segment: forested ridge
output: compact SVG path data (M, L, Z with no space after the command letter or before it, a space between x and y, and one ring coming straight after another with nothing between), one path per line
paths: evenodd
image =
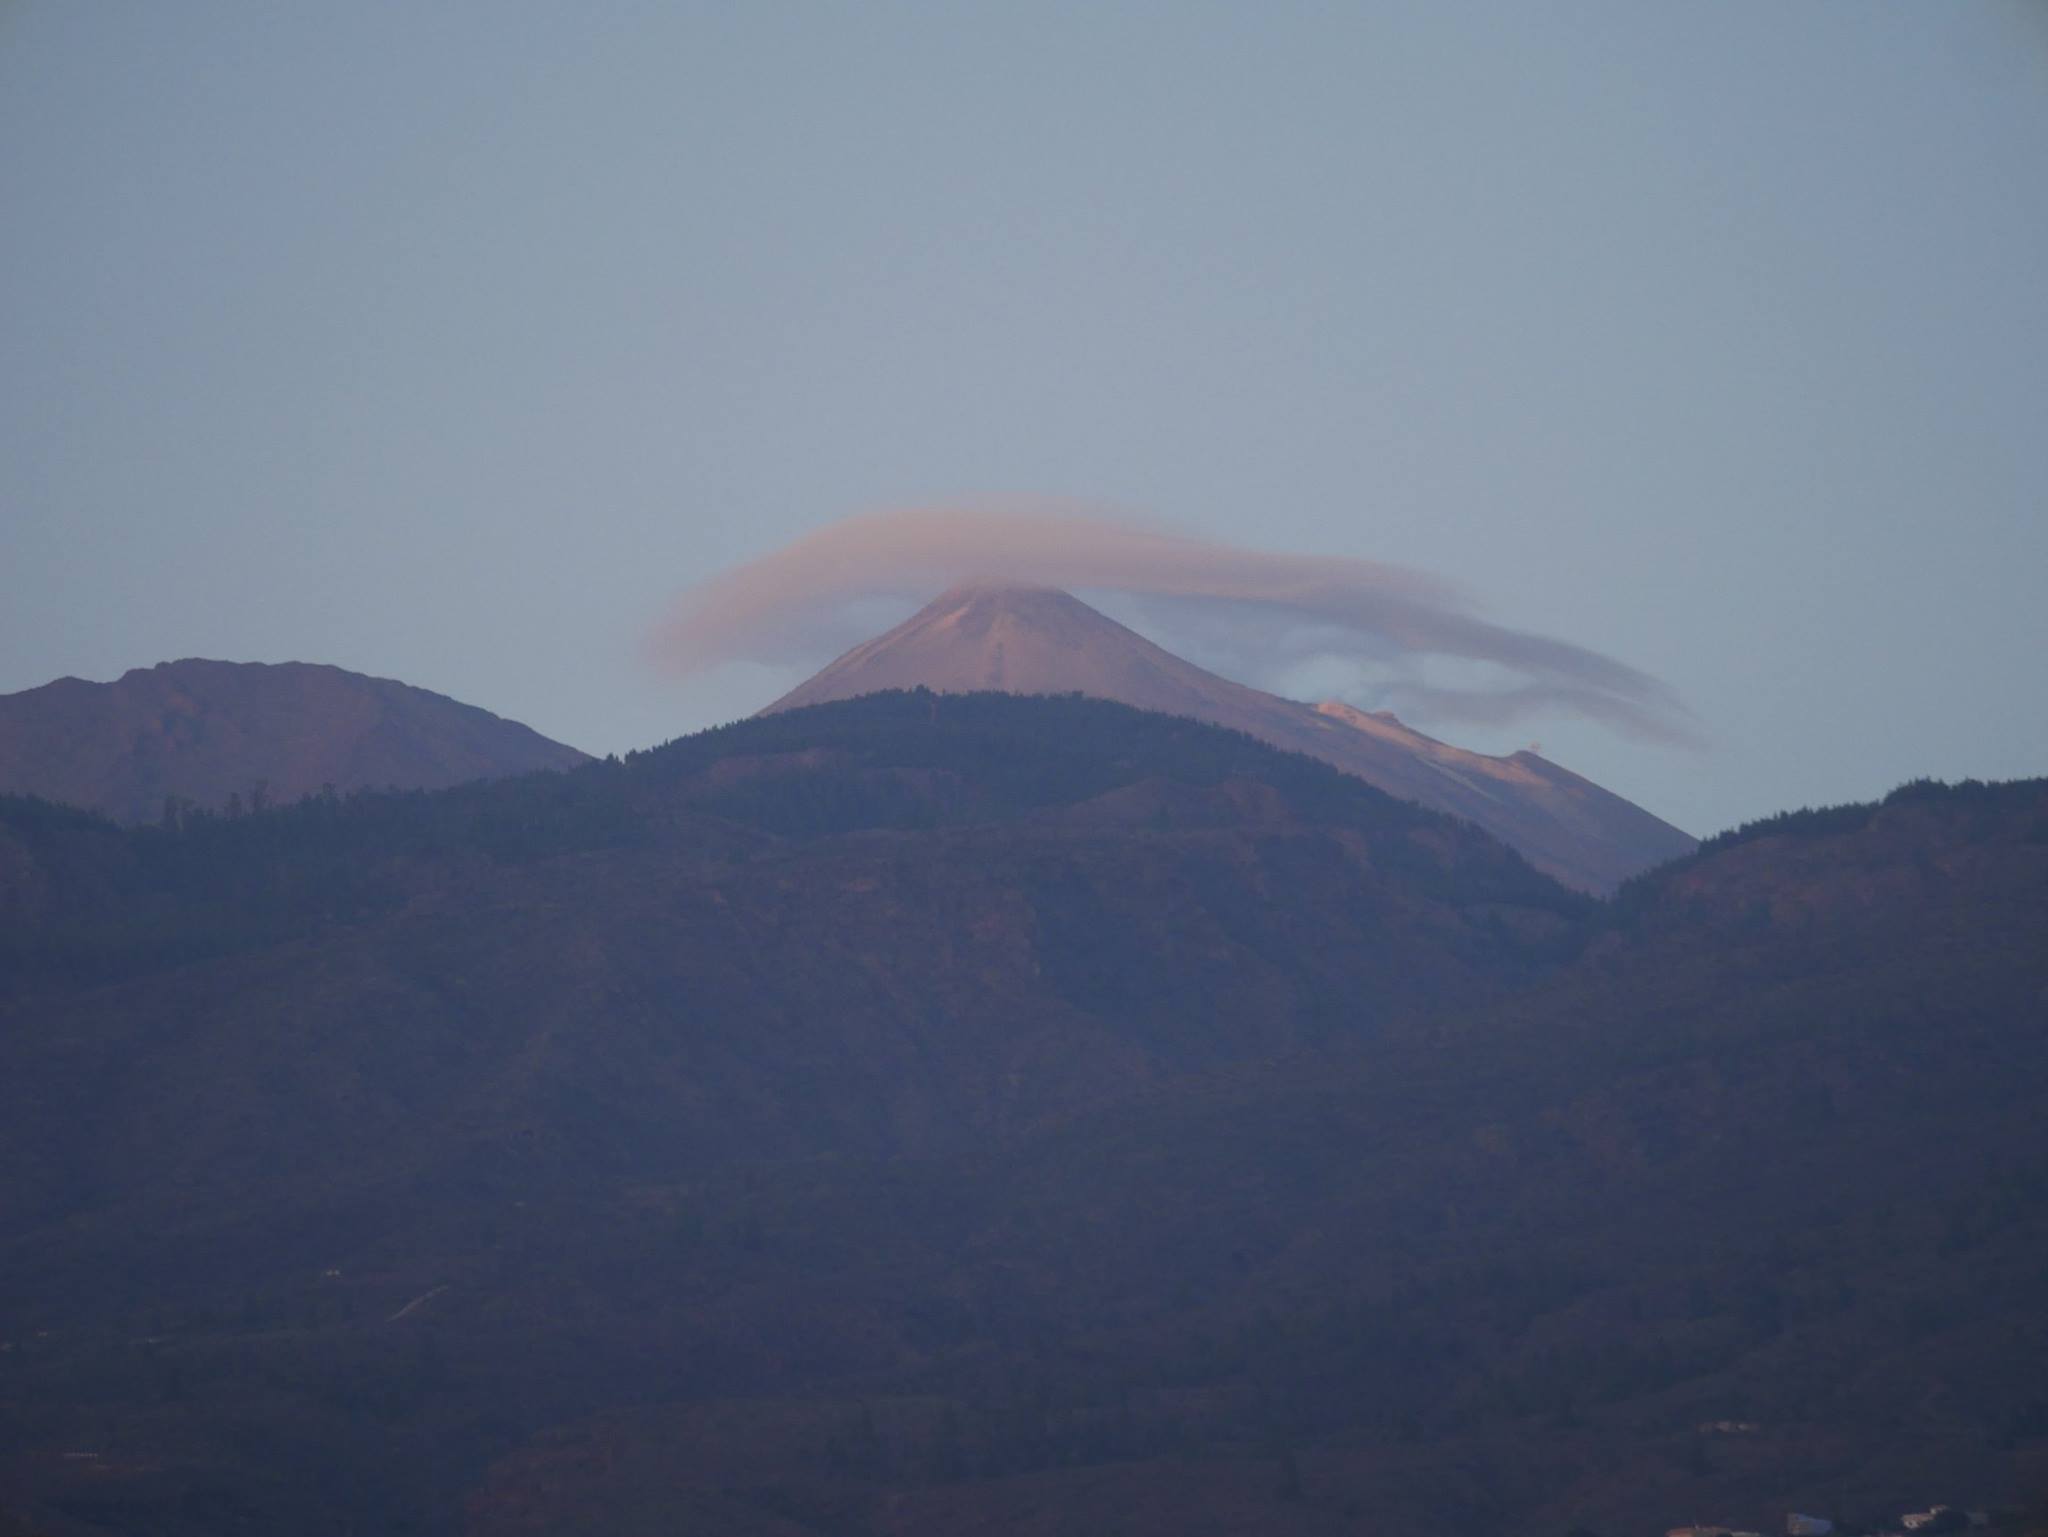
M1713 1512L1752 1526L1810 1507L1857 1519L1931 1500L2018 1501L2047 1440L2048 1161L2037 1131L2048 1069L2048 784L1908 788L1883 803L1749 827L1600 904L1560 889L1485 835L1228 732L1087 700L901 694L767 717L579 769L425 794L359 793L126 830L38 802L0 803L1 1010L0 1501L46 1533L666 1531L899 1534L969 1531L1619 1533Z

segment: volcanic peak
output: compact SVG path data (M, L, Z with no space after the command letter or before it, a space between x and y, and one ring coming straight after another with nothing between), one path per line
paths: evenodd
M1580 889L1605 893L1631 875L1691 851L1695 840L1640 808L1529 751L1500 758L1461 749L1412 729L1387 712L1367 712L1335 700L1311 705L1261 691L1199 668L1057 588L972 580L955 585L894 629L855 647L760 713L766 714L892 689L926 688L939 692L1077 693L1223 725L1283 748L1312 755L1400 797L1473 821L1520 851L1539 868Z

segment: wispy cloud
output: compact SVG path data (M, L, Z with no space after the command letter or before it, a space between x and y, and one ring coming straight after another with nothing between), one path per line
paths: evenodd
M874 632L887 605L922 602L961 580L992 581L1128 595L1143 611L1145 627L1170 646L1182 639L1206 663L1247 682L1270 681L1278 670L1310 661L1352 668L1357 682L1342 691L1430 718L1496 723L1563 713L1590 718L1631 736L1676 743L1698 741L1691 717L1667 685L1635 668L1584 647L1491 623L1442 578L1410 568L1359 559L1264 552L1191 537L1130 518L1063 503L892 509L849 517L684 593L654 638L661 663L683 675L731 662L820 663ZM1423 679L1433 662L1485 671L1490 679L1466 686Z

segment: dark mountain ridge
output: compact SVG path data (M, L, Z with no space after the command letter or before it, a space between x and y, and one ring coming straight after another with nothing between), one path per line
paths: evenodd
M0 1499L62 1533L289 1531L948 1533L1422 1530L1549 1537L1579 1522L1613 1533L1710 1510L1760 1528L1793 1507L1852 1513L2017 1493L2016 1459L2048 1444L2040 1380L2048 1198L2035 1113L2048 1077L2048 783L1904 792L1882 806L1750 833L1597 904L1563 889L1481 832L1234 733L1090 699L888 694L745 722L623 760L429 794L362 794L135 830L24 801L0 804L0 899L17 942L0 1003L0 1318Z
M191 996L201 1024L178 1044L199 1077L185 1090L229 1117L245 1083L225 1066L254 1054L316 1096L357 1075L366 1036L343 1027L369 989L383 1014L406 1014L405 1051L441 1038L461 1057L560 1039L563 1018L630 1024L607 1048L639 1054L622 1092L702 1101L699 1124L669 1127L650 1107L652 1134L680 1150L749 1145L780 1155L833 1147L801 1132L818 1059L906 1053L894 1083L876 1083L877 1135L929 1140L1047 1112L1158 1071L1274 1050L1523 979L1568 950L1591 909L1481 834L1241 737L1093 701L894 697L711 733L617 763L440 793L317 798L259 816L120 831L63 814L17 815L6 844L12 989L39 1024L14 1042L71 1056L104 1039L108 1066L129 1070L119 1033L157 1008L167 988ZM43 1089L18 1111L24 1155L84 1117L119 1123L106 1091L70 1102ZM265 1025L281 995L306 1019L333 1010L331 1084L301 1041L275 1040ZM274 1103L267 1134L297 1139L362 1111ZM153 1156L132 1178L196 1179ZM749 1112L731 1116L715 1100L745 1082ZM1012 1061L1006 1078L955 1056ZM535 1094L559 1091L559 1075L521 1081ZM144 1073L133 1087L155 1097L169 1080ZM464 1035L480 1009L500 1033Z
M1392 798L1321 763L1233 732L1096 700L898 693L739 722L566 773L539 773L442 791L323 793L253 816L188 812L176 824L120 830L69 808L0 798L0 911L11 919L0 947L0 995L55 967L79 978L108 978L169 961L278 941L323 921L388 911L456 869L634 846L717 857L866 830L934 831L1023 822L1158 831L1295 819L1380 834L1379 857L1419 889L1447 890L1469 874L1472 900L1581 915L1593 911L1478 830ZM1263 800L1242 787L1257 783L1278 793Z

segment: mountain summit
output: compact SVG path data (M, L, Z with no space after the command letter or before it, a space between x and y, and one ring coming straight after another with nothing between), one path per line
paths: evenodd
M852 649L761 713L772 713L885 690L923 687L942 692L1078 693L1230 727L1280 747L1321 759L1394 795L1470 820L1519 850L1532 864L1574 887L1605 894L1631 875L1691 851L1695 840L1641 808L1528 750L1500 758L1460 749L1413 730L1386 712L1369 713L1338 701L1304 704L1233 682L1176 656L1061 590L969 583L949 590L899 626Z
M1207 719L1272 698L1208 672L1176 656L1058 589L969 584L952 588L902 624L854 649L760 713L764 714L890 689L923 687L942 692L996 691L1025 694L1082 693L1161 712Z

